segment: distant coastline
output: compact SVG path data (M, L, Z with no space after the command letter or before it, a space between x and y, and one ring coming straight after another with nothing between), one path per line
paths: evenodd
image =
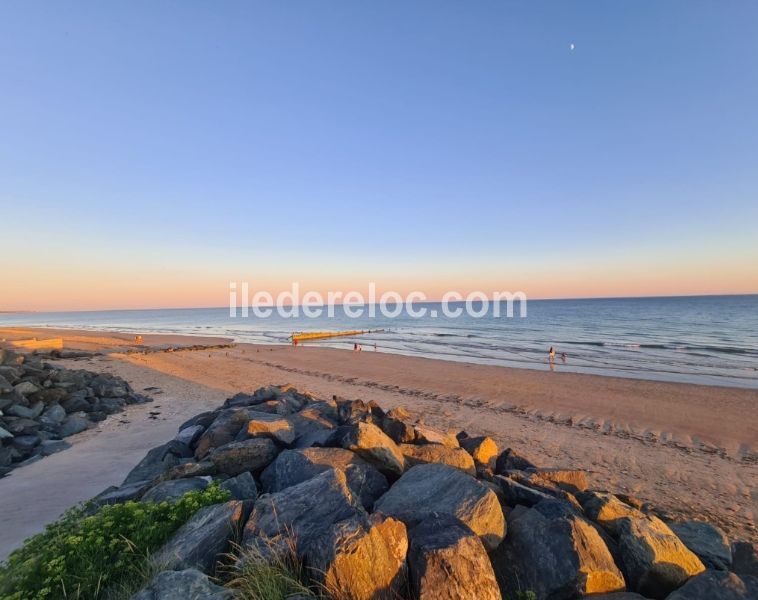
M308 343L322 347L352 349L355 343L380 352L461 362L538 370L549 369L548 349L553 346L558 357L553 368L557 371L729 387L758 388L758 295L734 295L651 298L529 301L527 318L413 318L405 315L393 319L377 316L348 317L343 307L336 307L336 316L283 318L275 314L269 318L230 317L228 308L103 311L0 313L0 327L47 327L76 330L226 337L245 344L290 345L293 331L383 330L379 333Z

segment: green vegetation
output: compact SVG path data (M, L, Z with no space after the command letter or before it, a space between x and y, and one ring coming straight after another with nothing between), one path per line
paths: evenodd
M109 599L124 592L115 591L135 587L149 578L151 572L148 557L168 540L172 534L200 508L225 501L229 494L214 484L202 491L186 493L177 503L148 503L130 502L102 507L95 514L88 516L83 508L71 510L41 533L31 538L0 567L0 600L90 600Z

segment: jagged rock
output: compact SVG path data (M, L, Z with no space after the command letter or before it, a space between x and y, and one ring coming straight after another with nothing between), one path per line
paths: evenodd
M205 428L201 425L192 425L179 431L175 437L175 441L182 443L191 448L204 432Z
M628 586L633 590L655 599L662 598L685 583L688 578L703 572L705 568L700 559L685 546L666 524L656 517L625 517L618 522L619 550Z
M119 487L111 486L93 498L91 501L95 507L112 504L117 504L133 500L139 500L145 492L149 489L151 485L150 481L136 481L125 484Z
M613 536L618 536L619 532L619 526L622 518L644 518L645 516L642 512L624 503L612 494L605 492L588 492L579 496L584 511L588 518L602 526L605 529Z
M516 470L525 471L531 468L537 468L535 464L517 453L510 448L508 448L501 453L497 458L495 466L495 473L500 474L504 474L512 470Z
M221 483L221 488L230 492L231 499L245 501L255 501L258 496L258 490L253 476L248 472L244 472L237 476L227 479Z
M360 422L369 422L371 419L371 412L369 406L361 400L336 400L338 421L342 425L354 425Z
M321 472L334 468L344 471L349 486L365 508L370 509L378 498L387 491L389 486L385 477L376 469L353 452L340 448L309 448L297 450L284 450L262 474L261 479L263 490L268 493L277 492L302 482Z
M453 448L459 448L459 442L456 436L452 433L441 432L425 426L417 425L414 427L415 433L415 442L421 444L426 443L430 444L432 443L441 444Z
M14 435L18 436L21 435L33 435L40 428L40 424L36 421L31 419L8 417L5 420L7 429Z
M181 456L187 450L185 445L172 441L151 449L135 468L129 473L123 483L127 484L154 479L178 464Z
M485 436L478 437L465 437L459 440L460 446L468 452L472 456L477 467L494 468L498 453L498 446L492 438Z
M46 440L41 442L40 447L40 453L44 456L49 456L51 455L67 449L71 447L70 444L62 440Z
M354 425L341 426L334 431L327 442L328 446L338 446L356 453L362 458L371 464L386 476L397 477L402 474L404 467L404 457L395 443L374 424L360 422Z
M411 416L406 410L401 407L397 407L387 412L381 422L381 428L392 440L398 444L415 442L416 434L414 427L410 422Z
M219 411L213 410L215 411L207 411L194 416L180 425L179 430L180 432L189 427L198 425L206 429L208 428L219 415Z
M476 468L472 456L462 448L455 448L439 444L400 444L399 448L405 459L406 469L421 464L428 464L435 463L444 464L461 470L473 476L476 476Z
M195 456L198 460L204 458L212 449L220 447L233 441L244 426L249 422L248 412L245 408L222 410L198 440L195 450Z
M529 507L533 506L544 500L549 500L553 499L550 495L522 484L508 477L500 475L496 475L492 481L499 486L504 503L510 506L523 505Z
M311 544L318 543L319 538L327 532L334 523L364 514L365 512L348 486L345 474L341 470L329 469L303 482L279 492L259 497L245 526L243 541L244 546L277 544L293 538L297 554L302 557L308 552Z
M42 424L53 427L58 425L67 419L65 410L60 404L52 404L40 415L39 420Z
M50 404L61 403L67 398L68 394L64 389L58 388L44 388L29 397L34 401L40 401L44 404Z
M10 439L14 437L12 433L1 427L0 428L0 440L5 439Z
M295 429L295 442L291 445L297 448L303 448L324 443L337 424L336 405L320 401L311 403L298 413L288 417Z
M670 528L691 552L699 557L707 569L730 570L732 559L732 555L730 543L725 533L716 526L700 521L668 522Z
M311 576L323 586L326 592L337 598L349 598L353 600L372 600L376 598L400 598L406 583L405 561L408 543L405 525L399 521L376 514L370 517L358 516L336 523L320 538L318 543L311 545L306 557L306 563L310 569Z
M175 466L171 467L158 478L161 480L170 480L191 477L196 477L211 476L216 474L216 466L209 460L205 460L198 463L194 462L184 462Z
M18 404L15 404L3 410L5 414L22 418L31 419L35 418L37 416L32 408Z
M375 511L397 518L412 527L434 512L453 515L479 535L488 551L496 548L505 535L505 519L496 495L489 489L474 478L459 470L445 465L435 464L415 466L406 472L375 505Z
M4 374L0 373L0 394L7 394L11 393L14 389L13 385L7 380Z
M680 588L668 596L666 600L758 600L758 578L750 576L741 577L733 573L714 570L709 570L691 579Z
M479 537L460 521L451 515L439 514L432 514L409 531L410 545L407 559L411 586L418 600L454 600L470 598L480 600L501 600L501 594L487 553Z
M329 441L333 433L333 429L319 428L314 428L309 431L307 431L297 437L293 448L300 449L315 447L325 447Z
M78 413L76 414L72 414L67 417L60 426L58 431L61 437L67 437L83 431L87 429L88 423L87 418Z
M732 570L736 573L742 575L749 575L758 576L758 545L747 542L735 542L732 548Z
M36 435L19 435L21 436L16 436L12 439L11 444L13 447L22 452L29 452L39 445L41 441L40 437Z
M263 437L268 437L284 445L290 446L295 440L296 436L294 425L288 420L278 415L273 415L265 413L254 413L249 413L250 419L247 426L247 434L250 438Z
M266 438L255 438L238 442L233 442L215 449L210 455L210 460L214 465L218 473L234 476L246 471L257 472L268 466L277 456L279 449L272 439Z
M201 491L208 487L210 483L209 478L203 477L193 477L166 481L160 483L148 490L142 497L142 502L161 502L166 501L173 502L178 500L186 493L192 491Z
M246 394L241 392L236 394L232 397L227 399L224 403L223 408L247 407L262 403L266 401L275 399L276 395L273 391L269 394L262 391L267 388L261 388L261 389L252 394Z
M194 569L189 569L182 571L164 571L155 576L151 582L141 591L133 596L131 600L232 600L233 594L231 590L225 589L210 582L206 575Z
M86 390L84 390L80 393L73 394L62 402L61 405L67 413L88 412L91 410L91 405L86 396Z
M15 391L25 396L29 396L38 392L42 389L30 381L24 381L19 383L14 386Z
M98 404L98 408L107 415L115 414L124 411L125 400L123 398L119 397L110 398L106 397L107 398L101 398Z
M212 575L219 559L228 552L230 543L240 529L244 513L242 501L231 501L204 507L197 511L150 560L163 568L176 569L195 568Z
M505 541L492 558L502 588L512 591L522 588L533 590L539 598L548 598L552 600L570 599L579 596L620 591L625 589L624 577L616 565L606 544L592 524L578 515L568 504L557 500L546 500L529 509L509 518L509 530Z
M528 471L528 478L530 483L538 485L556 486L560 488L573 493L586 491L588 487L587 475L585 471L568 469L552 468L541 468Z

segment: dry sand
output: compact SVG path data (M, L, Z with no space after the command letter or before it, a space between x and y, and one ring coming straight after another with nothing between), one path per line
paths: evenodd
M359 353L324 348L242 345L231 348L139 354L122 352L133 344L133 335L63 330L3 329L0 338L63 336L67 347L110 349L108 354L85 360L64 361L68 366L118 374L128 380L138 392L157 386L154 403L130 408L72 439L73 448L18 470L0 481L0 558L71 506L121 481L148 449L171 438L179 425L190 416L217 405L230 394L270 384L291 383L325 397L374 399L385 408L402 405L428 425L491 435L503 449L510 446L545 466L571 466L590 470L596 487L637 495L676 516L701 517L723 526L733 537L756 541L758 463L755 452L758 448L758 391L466 364L363 351ZM145 345L220 344L226 339L144 335Z

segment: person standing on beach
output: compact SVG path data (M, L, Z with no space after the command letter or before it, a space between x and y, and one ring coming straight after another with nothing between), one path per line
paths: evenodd
M551 346L549 350L549 362L552 363L554 362L555 356L555 351L553 347Z

